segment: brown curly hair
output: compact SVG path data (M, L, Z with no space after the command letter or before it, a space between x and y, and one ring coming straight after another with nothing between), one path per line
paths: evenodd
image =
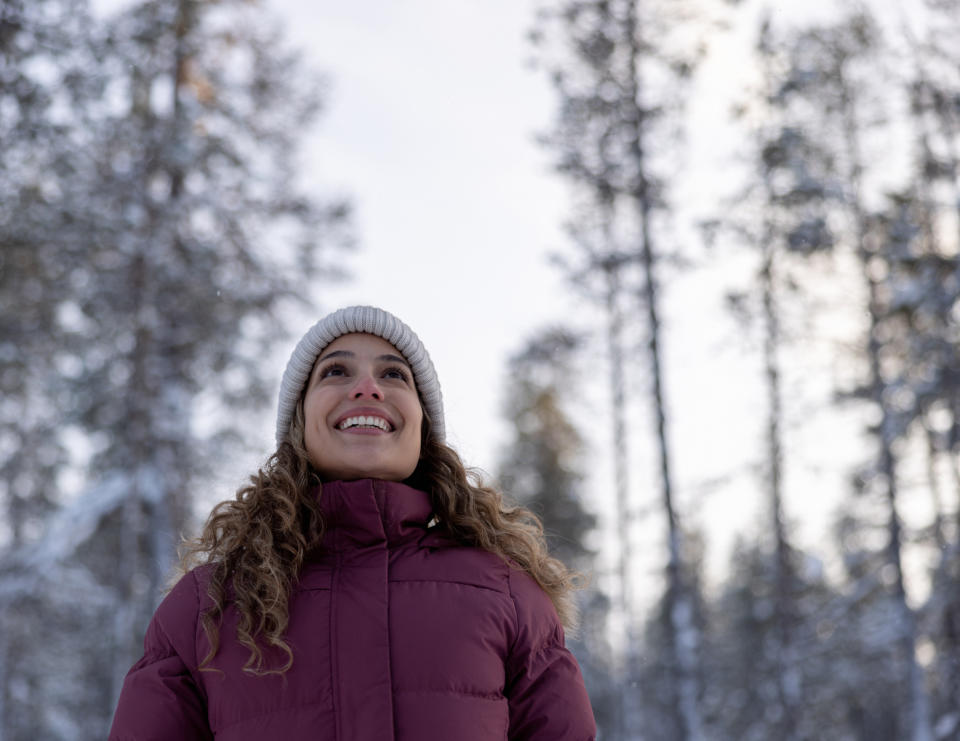
M198 538L188 542L181 559L182 572L204 563L212 566L207 591L214 605L201 613L201 623L212 647L199 666L207 671L219 648L219 629L226 605L232 601L240 617L236 639L251 652L243 670L256 675L283 674L293 665L293 652L285 639L290 594L307 554L319 547L325 530L318 499L323 483L309 461L304 442L304 411L301 397L285 440L236 496L215 506ZM504 557L532 576L550 598L567 630L576 630L577 610L571 593L578 585L578 575L548 553L541 523L535 514L522 507L508 505L500 492L484 484L478 471L466 468L455 451L430 435L431 421L425 410L421 436L421 457L413 474L404 482L429 494L433 506L434 524L466 546L476 546ZM287 658L280 667L265 667L263 645Z

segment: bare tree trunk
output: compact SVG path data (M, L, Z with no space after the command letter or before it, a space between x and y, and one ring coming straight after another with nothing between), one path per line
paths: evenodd
M849 179L851 186L850 209L855 231L856 247L867 286L869 325L867 354L869 362L869 386L872 400L881 413L881 422L878 437L878 472L883 483L888 510L886 559L894 574L894 599L898 611L900 647L903 657L909 668L909 705L911 721L910 735L911 741L933 741L931 714L923 670L917 659L917 620L907 601L902 566L902 527L898 509L898 482L893 444L895 435L893 415L886 399L886 388L880 364L882 341L880 336L881 308L878 285L870 269L871 251L868 245L868 225L860 194L863 168L860 153L857 118L853 93L843 75L842 65L840 69L845 145L851 159Z
M960 153L958 153L958 123L954 107L941 103L935 107L949 154L949 164L952 177L954 207L957 223L957 244L960 245ZM954 476L955 499L960 503L960 395L954 395L950 405L952 424L948 437L947 453Z
M629 696L635 651L633 643L635 637L632 628L633 615L631 583L632 576L631 563L630 531L632 516L629 496L627 436L626 432L623 334L623 314L620 306L622 261L613 256L603 264L606 281L607 342L610 359L610 381L612 410L615 484L618 516L617 523L620 550L618 567L620 586L620 605L621 617L624 622L623 637L625 641L625 662L620 690L618 714L619 738L629 738L631 701Z
M636 185L632 195L636 204L641 232L640 257L644 278L641 298L646 310L648 337L648 356L652 385L651 391L660 466L661 497L668 528L667 598L668 628L673 656L678 719L684 741L699 741L703 736L699 704L698 660L697 656L700 640L691 591L686 583L682 562L683 534L678 522L673 490L663 384L656 264L651 225L652 197L647 171L644 135L647 114L644 107L640 65L641 57L637 3L630 1L625 22L626 43L629 50L628 79L632 107L628 114L633 117L633 133L630 143L630 153L636 169Z
M793 633L794 625L797 621L795 597L795 577L792 560L792 551L787 537L783 497L783 469L784 465L782 383L778 353L781 345L780 315L777 300L776 227L772 213L768 212L762 229L760 281L764 322L763 357L767 397L767 482L769 497L769 515L775 542L775 596L774 611L776 638L776 664L778 697L781 711L776 727L779 740L790 741L796 737L800 699L800 675ZM759 51L764 60L765 100L772 100L774 88L769 58L770 30L768 17L762 21ZM776 198L769 168L763 163L763 180L767 204L772 208ZM767 110L765 118L774 119L773 110Z
M777 738L788 741L795 737L800 688L792 632L795 619L794 590L795 581L791 558L791 550L786 532L783 498L782 393L778 352L780 341L779 315L775 295L775 275L773 235L772 224L767 223L762 246L761 285L764 321L763 357L768 405L767 412L767 444L769 511L775 542L775 600L777 685L781 711L777 725Z
M902 30L916 58L917 89L915 93L918 99L912 109L916 118L922 116L927 107L934 113L936 126L946 151L946 165L949 169L949 179L952 185L952 195L957 228L956 239L960 247L960 152L957 147L960 136L960 122L957 117L956 107L951 96L945 95L931 83L923 63L923 51L911 32L908 24L903 23ZM954 476L955 498L960 503L960 408L960 396L955 395L950 404L952 423L946 450ZM923 132L923 143L924 153L929 152L927 141L935 133L924 127ZM925 178L918 178L918 182L923 186L926 182ZM932 225L925 223L925 227L932 234Z

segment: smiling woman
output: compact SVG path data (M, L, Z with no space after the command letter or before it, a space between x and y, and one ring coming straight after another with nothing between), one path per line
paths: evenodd
M333 341L318 361L308 381L302 405L305 445L310 461L321 476L331 480L365 478L401 481L413 474L420 456L420 439L423 415L412 373L407 363L386 340L371 334L351 333Z
M395 317L374 307L349 307L320 320L299 342L283 376L277 422L277 451L234 499L218 505L182 563L186 572L158 609L146 633L144 656L126 676L110 739L328 739L336 741L450 739L461 741L593 739L596 728L579 667L565 646L562 624L576 622L570 596L574 576L546 551L540 522L527 510L504 504L501 494L473 477L444 440L443 403L434 367L417 335Z

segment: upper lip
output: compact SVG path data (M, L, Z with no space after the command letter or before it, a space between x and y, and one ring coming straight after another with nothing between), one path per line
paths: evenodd
M386 420L390 426L391 430L396 429L396 424L394 420L391 416L381 409L369 407L358 407L346 411L340 414L336 419L333 426L336 428L345 420L351 417L362 416L372 416L381 418Z

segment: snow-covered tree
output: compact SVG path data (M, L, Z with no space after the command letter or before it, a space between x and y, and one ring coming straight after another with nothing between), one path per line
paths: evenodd
M65 112L85 103L96 90L98 78L88 70L85 38L91 23L84 0L9 1L0 6L0 184L0 422L0 501L4 515L0 541L17 546L35 535L45 515L57 504L52 490L68 457L56 432L63 421L58 409L56 342L51 340L61 322L53 286L63 286L68 272L58 251L60 240L70 227L73 216L63 179L77 169L79 157L70 136L76 123Z
M954 702L960 691L960 507L960 237L960 61L956 52L960 29L957 2L927 2L924 9L930 14L926 24L912 24L905 18L900 29L906 40L906 75L912 136L912 180L907 187L889 197L889 207L879 220L878 229L891 248L892 259L886 274L888 323L897 342L893 355L903 359L896 374L902 397L908 399L913 434L925 440L927 487L935 514L929 539L932 552L939 554L933 571L931 596L924 610L925 629L936 648L935 668L932 692L937 733L942 737L960 731L960 715Z
M930 703L923 669L916 658L920 640L917 618L907 599L903 562L902 481L898 443L908 435L910 413L898 374L893 348L896 334L890 321L889 292L885 277L898 249L890 231L876 230L876 196L869 191L868 180L877 161L867 156L872 131L881 123L889 122L896 112L887 104L889 98L871 86L885 57L882 34L876 21L864 11L832 25L798 31L789 42L787 70L777 98L788 118L793 116L796 128L804 128L823 151L831 152L833 216L842 225L833 249L846 249L858 262L866 323L862 351L865 380L854 389L841 390L841 395L866 401L872 408L877 422L867 427L876 447L876 455L858 473L862 501L875 502L883 513L886 544L876 571L868 571L863 578L872 583L883 574L890 607L888 614L896 628L883 645L888 646L891 665L904 668L909 678L904 687L908 709L898 721L901 735L920 741L927 741L933 737ZM853 585L852 591L873 594L873 590Z
M83 439L88 450L74 466L84 484L46 520L42 532L5 560L0 599L18 602L9 616L20 654L7 663L4 727L11 734L28 715L39 738L102 738L123 675L139 654L142 634L168 577L179 538L189 524L196 492L234 445L250 438L249 422L277 379L264 377L263 356L284 334L282 310L321 298L324 281L331 277L329 249L345 243L348 207L342 202L320 203L297 186L297 140L319 111L319 88L258 6L239 1L139 0L85 33L89 78L103 83L83 99L58 98L44 120L66 122L60 132L73 152L67 167L46 170L39 185L56 195L58 220L32 233L24 211L11 212L2 227L4 244L24 238L23 254L43 255L57 269L35 278L28 260L13 261L3 280L34 283L43 296L45 326L29 314L18 315L3 340L46 330L45 343L32 346L29 363L51 365L58 374L39 375L26 391L55 403L48 446L63 446L68 433ZM43 639L55 618L76 610L71 652ZM81 607L64 584L83 585L89 597ZM50 456L40 447L18 449L21 458ZM48 671L54 658L65 662L58 672Z
M693 3L577 0L558 4L543 12L533 36L542 60L554 82L560 102L557 124L544 142L554 152L557 169L573 183L580 199L571 233L582 250L583 265L573 268L575 278L592 286L608 314L614 396L625 388L619 368L624 359L628 369L641 363L619 356L622 321L641 328L644 337L643 368L649 383L649 400L657 453L660 498L666 523L666 587L671 618L667 638L674 655L667 674L676 688L677 738L698 739L702 736L697 661L698 630L692 620L694 596L684 580L683 547L672 465L662 351L661 296L662 265L670 210L668 153L675 156L683 92L702 48L701 16ZM635 504L628 501L625 469L617 468L623 561L621 608L628 625L634 620L629 599L630 531ZM625 428L622 418L614 417L616 465L625 466ZM637 705L625 688L624 707ZM627 722L620 735L631 734ZM623 309L624 295L633 299Z
M581 341L569 330L554 328L542 332L531 338L510 360L508 368L508 387L503 411L514 431L503 451L498 477L506 492L537 514L543 522L551 553L573 569L586 568L593 554L586 544L586 536L596 527L596 517L583 507L583 473L584 441L569 417L569 404L576 397L569 391L575 387L573 357Z
M568 642L581 664L600 733L612 732L615 720L617 688L611 675L610 643L607 627L609 600L593 579L595 555L586 541L596 526L596 516L584 506L586 447L581 434L571 419L571 402L578 398L579 383L574 370L583 339L567 329L555 327L536 332L509 361L503 410L512 434L503 448L498 477L506 493L533 511L541 518L551 553L587 577L587 586L577 595L581 614L581 627Z
M814 301L803 293L805 279L821 277L813 270L804 270L806 258L831 250L834 239L829 221L831 187L835 179L830 166L831 155L785 114L778 99L784 53L768 11L756 18L758 30L754 53L756 77L738 96L733 119L744 130L744 183L719 207L717 217L703 221L704 233L718 263L728 259L731 252L748 249L756 268L743 274L727 295L727 306L742 328L746 350L758 349L765 401L759 466L766 524L754 549L740 544L742 557L767 561L755 564L750 574L760 582L742 588L762 590L768 614L755 625L765 633L752 657L758 671L746 691L763 697L765 712L754 717L745 705L739 731L727 725L720 735L769 734L785 741L798 737L804 700L800 693L802 666L797 637L805 620L799 598L798 563L791 537L791 517L786 505L790 466L790 431L800 404L786 389L785 374L802 341L802 329L789 322L792 316L808 314ZM727 597L735 600L752 596L742 591ZM722 712L725 724L734 718ZM726 695L715 690L713 697Z
M74 110L87 105L102 81L89 64L91 58L85 41L93 24L84 0L10 0L0 3L0 301L0 579L0 738L40 738L47 735L44 714L23 699L42 697L44 672L55 677L54 667L37 661L31 652L40 642L63 655L71 655L67 642L35 629L36 581L9 564L8 554L37 539L47 517L60 505L58 490L71 458L63 433L68 393L62 378L59 332L65 317L57 298L70 275L61 255L61 243L70 237L74 216L69 196L77 184L67 182L77 170L82 154L73 146ZM73 697L83 695L85 688L77 687Z

